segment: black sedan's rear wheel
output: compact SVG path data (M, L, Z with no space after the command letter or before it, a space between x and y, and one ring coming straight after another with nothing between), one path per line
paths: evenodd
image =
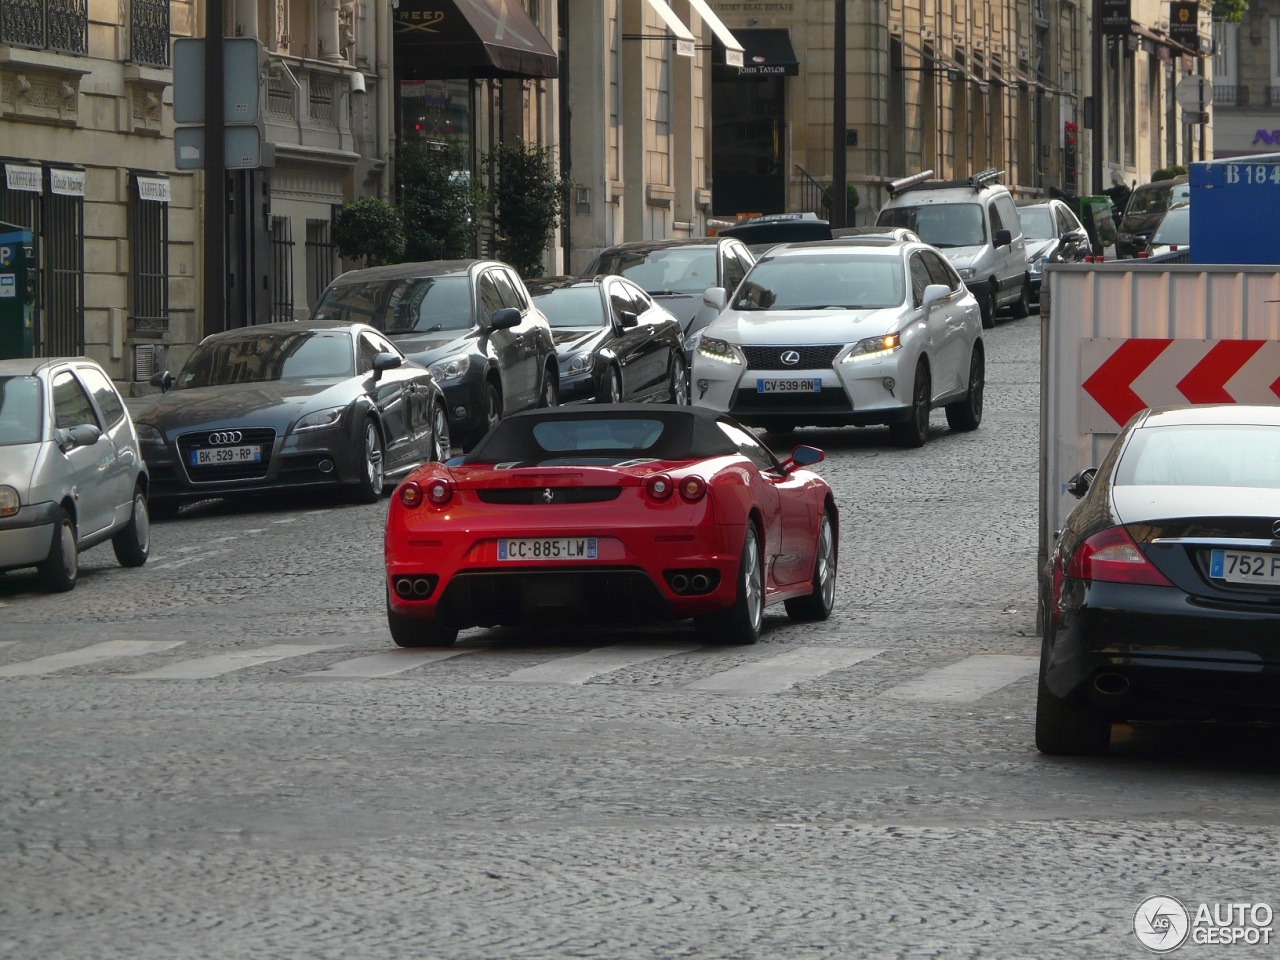
M763 620L764 598L764 572L758 534L753 523L748 522L737 578L737 595L732 606L723 612L697 618L694 623L700 635L711 641L733 644L755 644L759 639Z
M449 420L446 408L442 402L434 405L431 419L432 439L432 446L431 459L438 462L442 462L452 457L452 445Z
M838 554L835 529L829 512L824 509L816 549L812 592L807 596L786 600L785 608L789 617L796 621L820 621L828 619L834 607L837 561Z
M384 448L381 433L377 424L371 417L365 420L363 435L363 466L361 478L356 488L355 498L363 503L373 503L381 498L384 481Z
M438 620L419 619L403 615L394 611L388 602L387 609L388 626L394 642L399 646L405 648L444 647L452 646L456 641L458 630Z
M1038 685L1035 727L1036 748L1046 755L1074 755L1093 756L1106 755L1109 750L1111 723L1104 715L1085 703L1065 701L1050 692L1045 681L1045 658L1042 654Z

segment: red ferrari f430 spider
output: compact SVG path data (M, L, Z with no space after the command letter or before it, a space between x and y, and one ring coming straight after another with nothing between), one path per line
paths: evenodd
M838 548L838 512L829 484L806 467L824 459L821 450L802 445L781 461L749 431L724 414L699 408L638 404L542 409L505 418L465 457L422 465L401 483L391 498L385 534L387 607L390 631L397 645L409 647L451 645L460 628L473 626L571 624L629 624L692 619L704 639L751 644L759 638L765 607L782 602L792 620L826 620L834 605Z

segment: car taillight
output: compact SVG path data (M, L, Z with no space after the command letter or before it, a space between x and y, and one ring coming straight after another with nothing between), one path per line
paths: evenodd
M427 498L433 505L442 506L450 502L453 496L453 486L447 479L435 479L428 483L426 491Z
M656 501L664 501L669 499L673 494L675 486L670 476L663 474L659 474L648 477L645 482L645 490L649 497Z
M1123 526L1116 526L1104 530L1092 536L1077 547L1067 566L1066 576L1080 580L1167 586L1172 585L1144 555Z
M423 492L421 487L416 481L407 481L399 487L399 497L401 502L404 507L412 509L417 507L423 502Z
M684 500L691 503L701 500L706 492L706 483L700 476L690 476L683 479L679 485L679 492Z

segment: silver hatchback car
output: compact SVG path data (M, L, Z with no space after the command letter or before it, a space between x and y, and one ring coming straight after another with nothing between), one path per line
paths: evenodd
M43 584L53 591L70 591L78 578L78 553L110 539L120 564L134 568L145 563L149 552L148 479L134 425L109 377L97 363L85 358L0 360L0 572L36 566Z

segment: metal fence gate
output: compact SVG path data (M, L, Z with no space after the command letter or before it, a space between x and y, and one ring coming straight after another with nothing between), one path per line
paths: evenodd
M271 221L270 246L272 263L270 304L271 318L273 322L294 320L293 262L293 242L291 236L291 219L283 216L272 216Z

